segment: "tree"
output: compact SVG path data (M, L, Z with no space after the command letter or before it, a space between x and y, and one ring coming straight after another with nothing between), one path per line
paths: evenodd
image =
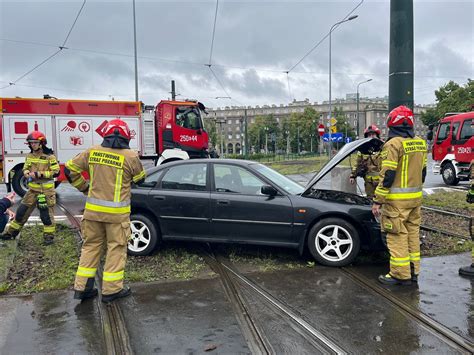
M272 140L271 142L271 137L278 137L280 130L278 123L272 114L271 115L257 116L255 117L255 121L249 128L249 145L254 148L255 151L258 152L265 148L266 136L267 135L268 150L272 151L274 146Z
M213 119L208 115L203 118L204 127L209 136L209 142L215 147L217 147L219 143L218 136L218 134L215 120Z
M468 81L463 87L452 81L450 81L446 84L435 91L436 101L436 107L428 109L426 112L422 113L421 118L422 122L426 125L435 124L449 112L467 112L473 110L474 100L474 80L468 79Z
M334 115L336 119L336 126L337 132L343 133L345 137L347 133L347 136L352 138L353 141L356 137L356 134L354 129L351 126L343 111L342 107L338 108L336 107L334 111Z

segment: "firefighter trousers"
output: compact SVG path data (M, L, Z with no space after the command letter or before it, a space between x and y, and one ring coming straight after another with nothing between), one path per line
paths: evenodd
M83 242L79 264L76 275L74 287L76 291L86 291L86 284L93 284L90 279L94 280L104 248L106 251L106 256L104 270L102 280L102 295L108 295L120 292L123 288L124 272L127 255L127 246L128 240L131 234L130 222L114 223L108 223L89 220L83 220L81 223L81 229L83 237Z
M39 192L28 190L17 209L15 219L10 224L5 234L9 234L16 236L20 231L29 218L31 214L37 206L38 195L42 193ZM44 192L46 197L47 209L39 209L40 214L40 218L43 224L43 235L54 235L56 228L55 229L54 211L54 207L56 203L56 199L55 190Z
M421 221L421 206L410 208L398 208L388 204L384 204L382 210L382 215L381 224L382 228L387 234L387 244L390 254L390 275L396 279L406 280L411 278L411 267L415 275L418 275L420 270L420 244L419 233Z

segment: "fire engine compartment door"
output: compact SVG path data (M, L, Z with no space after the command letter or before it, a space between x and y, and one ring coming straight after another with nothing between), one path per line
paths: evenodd
M14 114L16 115L4 115L2 120L3 126L3 141L5 154L27 154L31 151L26 143L26 139L29 133L34 130L39 130L45 134L48 142L48 146L52 147L51 142L53 142L52 116L44 115Z
M108 121L117 118L116 116L69 116L55 116L56 125L55 129L57 133L57 147L55 147L57 158L60 162L65 162L86 149L92 146L101 144L103 139L103 131ZM130 148L139 151L140 141L139 117L119 117L128 124L131 132L132 138L130 142Z

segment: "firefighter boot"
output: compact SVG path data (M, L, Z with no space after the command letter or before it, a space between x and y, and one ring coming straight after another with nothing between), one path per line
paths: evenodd
M469 266L463 267L459 269L459 274L463 276L474 277L474 263Z
M102 295L102 302L106 303L110 303L116 299L123 298L129 296L131 293L131 289L128 287L124 287L122 290L116 293L108 295Z
M43 236L43 245L47 246L50 245L54 243L54 234L46 233Z
M418 283L418 276L416 273L415 275L414 266L411 262L410 264L411 277L411 281L414 283Z
M5 232L0 235L0 239L3 240L12 240L16 238L18 236L19 232L14 230L9 232L7 231Z
M98 295L98 292L97 288L94 288L94 278L88 278L84 291L79 291L75 290L74 297L74 299L82 300L82 301L87 299L92 298Z
M390 275L391 274L387 274L385 275L381 275L378 277L378 281L383 284L388 285L411 285L412 283L411 279L404 280L395 278Z

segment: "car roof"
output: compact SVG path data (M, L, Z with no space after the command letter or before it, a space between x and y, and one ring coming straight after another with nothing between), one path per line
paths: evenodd
M171 162L161 165L157 166L147 169L147 173L149 174L172 166L181 165L201 163L211 163L209 162L218 163L224 163L242 166L248 166L254 164L258 164L258 162L249 160L239 159L217 159L201 158L203 159L198 159L180 160Z

